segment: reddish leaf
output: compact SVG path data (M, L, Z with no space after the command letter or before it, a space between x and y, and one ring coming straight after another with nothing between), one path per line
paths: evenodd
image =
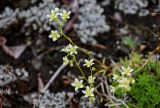
M15 59L18 59L25 49L26 49L27 45L23 45L17 46L9 47L5 45L3 45L2 48L5 52L5 53L9 55Z
M34 98L38 96L38 93L34 92L35 93L26 94L28 95L23 95L24 100L30 103L33 103L33 100L36 99Z
M39 92L44 88L44 84L42 78L41 79L41 74L39 72L38 77L38 88Z
M108 48L104 45L98 43L96 44L92 44L92 46L100 49L106 49Z
M15 59L18 59L23 52L26 48L28 45L25 45L13 46L10 47L6 45L7 39L5 37L1 36L0 39L0 45L5 52L5 53L9 55Z
M119 12L115 12L117 13L114 13L114 18L117 22L122 23L123 21L123 20Z
M0 96L0 108L2 108L2 101Z
M5 37L0 36L0 46L1 46L5 45L7 40L6 39Z

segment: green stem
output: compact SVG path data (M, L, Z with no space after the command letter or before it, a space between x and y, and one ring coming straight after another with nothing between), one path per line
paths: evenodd
M80 47L77 48L79 49L91 58L93 58L96 62L100 64L100 66L106 69L108 69L108 67L104 64L102 63L98 60L93 57L90 53L88 53L90 52L85 49ZM63 35L65 39L66 39L73 45L77 46L70 38L63 33L62 35Z
M72 45L77 46L70 38L63 33L61 34L65 37L64 38L68 40Z
M93 72L90 66L91 77L93 73Z
M59 23L58 23L61 36L62 35L63 35L62 25Z
M78 47L78 49L85 53L87 55L91 58L93 58L96 62L100 64L100 66L106 70L109 68L110 67L108 67L104 64L98 60L94 58L92 54L88 53L90 52L85 49L81 47ZM69 37L64 34L62 28L62 26L59 22L58 26L59 25L60 32L63 37L69 41L72 45L77 46ZM75 57L75 61L77 66L81 72L84 78L87 80L83 72L76 59ZM91 72L91 76L92 75L92 71L90 68Z
M85 80L87 81L87 78L85 76L83 71L79 65L79 64L76 59L75 54L73 57L76 64L82 75Z

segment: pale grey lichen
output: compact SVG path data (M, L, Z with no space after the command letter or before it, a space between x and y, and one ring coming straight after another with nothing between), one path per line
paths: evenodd
M66 108L67 103L66 100L66 93L64 92L60 92L55 94L53 93L48 92L50 91L46 91L42 93L35 99L34 98L33 104L38 107L41 108Z
M37 2L37 0L31 0L31 4L33 4Z
M74 29L79 37L80 37L81 42L85 43L90 42L92 42L92 44L96 43L96 40L93 38L99 33L101 33L106 32L110 30L110 28L108 24L106 22L105 16L103 15L102 14L104 10L103 9L100 5L97 4L95 0L78 0L80 7L79 12L80 10L78 20L76 24L74 25Z
M84 97L83 96L80 100L80 108L98 108L98 104L96 104L96 101L92 102L90 102L88 98Z
M145 16L149 14L149 10L146 9L149 3L148 4L148 0L115 0L115 8L121 11L122 11L126 14L138 14L140 16Z
M102 6L107 6L111 4L111 0L103 0L101 3Z
M49 31L51 30L51 26L55 25L54 24L53 22L49 21L50 20L46 17L50 12L50 11L56 7L56 4L51 0L42 0L44 1L37 6L34 6L29 9L25 11L22 11L20 15L19 13L19 16L20 18L24 18L25 22L24 27L23 25L22 32L25 32L27 33L25 34L28 35L30 34L30 31L26 32L26 30L26 28L30 27L34 28L32 29L36 31L37 29L39 34L40 33L41 33L45 31Z
M29 9L21 11L17 9L15 11L8 7L7 6L5 10L0 16L0 28L6 28L10 25L19 21L20 19L23 23L24 20L24 23L21 29L20 28L20 32L25 33L25 35L29 35L33 32L31 31L38 31L39 34L44 32L45 31L50 31L52 26L56 25L54 23L54 22L49 21L49 19L45 16L49 14L51 10L55 8L57 4L50 0L44 0L36 6L30 7ZM77 34L80 38L81 42L85 43L89 42L96 43L96 40L93 38L99 33L101 33L109 31L110 27L109 26L106 22L106 19L104 15L102 15L103 11L104 11L102 7L100 5L99 6L95 0L79 0L80 10L80 14L78 18L78 20L74 26L74 29Z
M15 11L8 7L7 6L1 15L0 13L0 28L4 28L4 29L8 27L10 25L16 22L17 22L17 15L19 12L18 8L16 11L15 9Z
M1 28L6 28L12 24L21 20L25 21L24 22L24 24L21 30L20 31L26 35L30 35L32 31L38 31L38 33L41 33L45 31L49 31L51 30L51 26L55 25L54 24L53 22L49 21L50 20L46 17L50 12L50 11L56 7L56 3L55 3L51 0L44 0L37 5L39 6L34 6L26 10L19 11L18 9L14 10L8 7L7 6L5 10L0 16L0 28L3 29ZM32 2L37 2L33 0L32 0ZM32 30L30 29L32 28Z
M42 92L41 95L40 93L38 97L33 100L34 107L35 106L41 108L68 108L69 103L67 99L67 93L65 92L52 93L48 91L44 91L46 92ZM90 102L89 99L83 96L83 98L82 96L79 102L80 108L98 108L98 105L95 100L95 102Z
M17 80L28 80L29 75L28 71L27 71L23 68L13 68L12 66L8 65L0 65L0 87L4 87L3 86Z

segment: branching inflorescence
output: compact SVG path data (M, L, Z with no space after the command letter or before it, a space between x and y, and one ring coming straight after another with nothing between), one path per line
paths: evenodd
M58 9L58 8L53 9L55 10L51 10L51 14L46 16L50 18L50 21L53 21L56 25L59 28L56 30L51 30L49 37L50 38L54 41L58 40L59 38L64 37L69 43L66 47L62 48L61 51L62 52L66 53L66 55L67 56L63 57L63 65L70 65L71 67L75 65L80 71L82 75L83 76L79 78L75 78L74 82L71 84L75 89L75 91L81 89L84 96L89 98L90 101L94 101L95 99L94 91L95 92L97 92L94 82L95 82L95 75L93 75L93 73L96 69L94 66L95 62L93 61L95 61L101 65L103 64L101 63L95 59L87 52L82 48L76 45L69 37L65 35L62 28L69 19L70 17L71 12L70 11L68 12L64 10L63 11ZM114 93L115 91L119 89L124 93L128 92L130 89L130 85L134 83L136 81L131 77L133 76L132 73L133 69L129 67L126 68L124 67L121 68L123 69L116 73L113 73L113 84L114 85L110 86L110 91ZM90 71L90 75L87 77L85 76L84 71L83 71L79 61L78 61L76 56L78 53L78 51L81 51L88 55L91 58L89 59L85 59L83 65L85 67L89 69ZM103 66L102 68L104 68ZM106 67L105 68L106 70Z
M51 10L51 14L46 16L50 18L50 21L54 21L55 25L56 23L58 27L58 30L52 30L49 36L49 38L50 38L54 41L58 40L60 37L64 37L66 39L71 43L69 44L61 50L63 52L67 54L64 58L63 56L63 65L67 65L74 66L75 63L76 65L80 71L82 75L82 77L81 79L77 78L75 80L71 85L74 87L75 87L75 91L82 88L85 90L81 91L84 93L85 97L89 97L90 101L94 101L95 100L94 93L93 93L95 89L94 86L94 82L95 78L92 74L92 73L95 69L93 65L94 65L94 59L90 59L90 60L85 59L84 64L83 66L89 68L91 73L91 74L87 79L82 69L77 60L76 56L78 53L78 49L82 50L81 49L81 48L76 45L69 37L65 35L62 29L62 28L66 22L67 22L70 17L71 12L69 11L70 12L64 11L66 10L61 11L57 8L53 9L55 10ZM87 84L87 86L85 86L84 81L85 80Z

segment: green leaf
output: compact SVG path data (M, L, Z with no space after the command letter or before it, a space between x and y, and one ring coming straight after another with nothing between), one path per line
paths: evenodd
M136 47L136 43L131 37L127 36L126 36L122 38L122 43L128 46L130 47L128 48L135 48Z

